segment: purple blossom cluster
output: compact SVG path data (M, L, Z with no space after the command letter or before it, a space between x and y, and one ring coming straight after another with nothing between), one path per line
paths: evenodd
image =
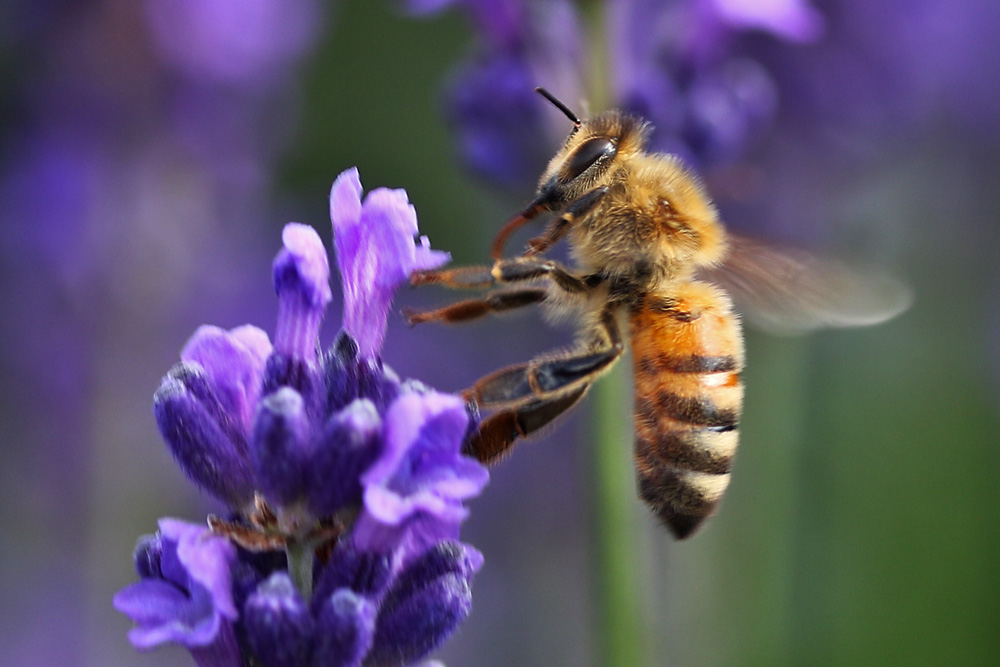
M448 7L462 10L469 18L477 37L475 53L454 75L447 88L448 117L457 133L462 157L478 172L498 184L525 187L525 179L537 174L567 131L565 125L553 125L532 90L541 84L575 107L584 97L647 118L655 125L649 146L654 150L678 154L697 167L730 163L740 157L772 121L776 111L776 86L769 72L760 62L731 48L734 38L746 31L762 32L797 43L813 41L823 32L824 18L804 0L758 3L735 0L627 0L590 4L598 9L585 15L572 0L459 0L441 1L411 0L405 5L412 14L427 15Z
M364 199L356 168L339 175L330 195L335 244L344 289L345 325L329 350L320 353L317 336L330 295L327 253L313 228L292 222L282 232L283 247L272 264L279 305L275 339L250 324L229 331L204 325L193 336L155 394L154 411L161 432L181 469L202 489L229 508L229 517L210 517L210 528L164 518L156 535L141 538L134 556L140 580L117 594L114 605L136 623L129 637L139 650L174 641L188 648L199 665L257 664L275 667L310 665L405 665L434 650L471 611L471 580L483 561L478 551L458 541L460 524L468 513L462 502L478 494L489 478L484 467L460 453L463 443L476 427L475 419L462 399L398 377L378 356L394 289L415 270L439 267L449 255L431 249L425 236L416 243L417 217L403 190L376 189Z
M544 108L532 91L543 85L581 114L614 107L651 121L650 150L677 154L699 171L729 169L745 162L754 151L774 144L773 130L801 133L795 139L811 151L850 152L850 159L875 152L891 137L947 113L976 132L993 132L982 119L995 117L998 97L980 83L997 69L996 47L990 31L1000 13L995 6L974 0L867 3L797 0L597 0L585 3L563 0L405 0L404 6L412 15L427 16L449 9L465 14L474 35L474 50L446 85L446 110L463 160L492 183L524 191L568 132L563 118Z

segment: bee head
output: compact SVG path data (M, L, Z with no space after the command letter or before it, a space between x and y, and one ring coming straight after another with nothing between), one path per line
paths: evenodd
M617 111L609 111L582 121L572 111L543 88L535 89L561 111L573 122L574 126L563 146L550 162L540 180L535 203L548 210L558 209L596 187L613 184L623 178L627 158L643 150L649 125L640 119Z

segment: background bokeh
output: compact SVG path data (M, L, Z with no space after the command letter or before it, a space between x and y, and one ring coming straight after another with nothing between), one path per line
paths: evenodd
M1000 196L999 10L986 0L851 3L816 0L823 27L788 37L753 26L726 47L750 54L772 77L775 105L766 124L741 126L754 139L704 173L726 219L736 228L883 265L912 284L917 300L906 314L880 327L781 339L748 332L747 401L734 482L716 517L691 541L673 543L637 500L629 500L629 539L609 543L596 498L593 433L600 428L624 429L619 455L627 467L629 455L627 375L611 377L600 403L621 406L610 428L595 417L595 397L547 436L521 445L474 504L462 538L487 556L474 588L474 613L438 656L449 665L604 665L601 554L618 553L639 583L636 649L646 665L1000 665ZM416 20L384 0L184 1L49 0L6 3L0 14L0 665L183 665L190 656L175 647L137 656L127 641L128 620L111 609L111 595L133 580L131 547L163 515L198 520L214 508L182 476L159 439L151 413L152 392L198 324L272 326L275 310L269 266L285 221L308 222L330 239L325 195L338 172L357 164L366 187L405 187L434 246L450 250L458 264L482 262L498 225L530 196L530 184L476 177L459 158L469 110L499 108L510 101L484 85L456 111L454 85L472 76L458 64L489 53L459 11ZM397 371L448 391L460 389L485 372L569 341L570 332L529 313L456 328L408 328L392 318L384 357ZM398 304L428 308L454 296L433 290L400 293ZM568 36L553 26L537 38L553 45ZM322 339L332 341L339 315L334 307Z

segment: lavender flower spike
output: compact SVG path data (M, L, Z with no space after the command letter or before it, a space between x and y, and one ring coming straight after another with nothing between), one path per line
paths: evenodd
M413 242L418 230L415 211L404 190L376 189L361 201L362 188L357 168L350 168L340 174L333 184L330 196L330 213L334 231L334 241L344 294L344 329L358 342L360 357L373 358L381 347L385 332L387 316L394 290L416 270L437 268L451 259L449 253L432 250L426 237L420 237L419 243Z
M449 259L446 253L431 250L425 237L415 244L416 216L403 191L375 190L362 202L358 172L352 168L336 179L330 201L345 296L345 326L327 352L318 353L319 330L330 294L328 258L317 233L294 222L283 228L283 247L271 266L280 308L273 347L265 332L249 325L228 331L205 325L192 338L154 396L154 412L162 435L187 476L230 508L227 518L210 518L211 530L165 518L159 534L142 539L134 558L140 581L117 594L114 605L137 623L129 636L140 651L170 641L187 647L202 667L402 666L424 657L442 643L471 611L471 582L483 559L479 551L458 542L460 522L468 515L463 502L480 492L489 477L485 468L460 452L472 426L468 405L459 397L435 392L416 380L401 380L379 357L393 290L415 270L437 267Z

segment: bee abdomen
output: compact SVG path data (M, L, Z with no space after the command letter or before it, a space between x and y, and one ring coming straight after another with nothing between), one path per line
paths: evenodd
M705 519L711 515L728 485L738 438L738 429L735 419L721 425L701 425L677 420L661 413L656 407L644 407L637 412L636 426L635 457L639 495L678 539L686 537Z
M726 296L711 285L690 282L669 298L650 299L630 315L636 385L635 430L635 459L639 494L677 538L688 537L713 511L729 484L733 459L737 446L743 391L740 375L743 365L742 337Z

